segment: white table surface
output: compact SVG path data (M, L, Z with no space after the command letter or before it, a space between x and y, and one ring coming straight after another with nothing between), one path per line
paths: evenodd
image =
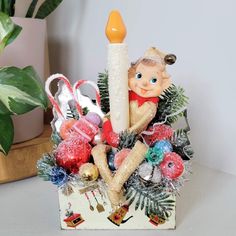
M133 232L140 235L154 235L163 236L167 235L196 236L236 236L236 176L217 171L194 163L193 168L194 173L191 177L191 181L186 183L177 202L177 226L176 230L166 230L162 231L148 230L130 231L132 230L118 230L114 231L108 230L84 230L68 231L60 229L59 220L57 189L50 183L44 182L37 177L30 178L25 180L0 185L0 236L53 236L68 235L72 236L77 235L100 235L104 236L127 235L131 236Z

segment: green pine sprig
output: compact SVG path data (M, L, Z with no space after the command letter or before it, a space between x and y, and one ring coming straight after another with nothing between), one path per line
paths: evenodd
M128 205L135 204L135 210L139 209L144 210L146 215L149 216L152 214L157 215L165 219L169 218L175 208L175 202L176 201L171 198L171 194L165 192L161 192L158 188L152 185L153 186L146 186L142 184L134 184L134 183L128 187L126 193L126 200L128 201ZM137 182L139 178L138 179L137 176L133 179Z
M164 91L164 94L160 96L160 100L158 104L158 107L156 115L152 122L153 123L165 121L166 118L166 124L171 124L177 121L179 116L183 116L184 112L184 111L174 115L173 114L184 109L188 102L188 98L185 94L185 92L183 88L182 87L178 87L173 84L168 88L168 89Z
M101 100L101 108L104 113L108 113L110 111L109 98L108 81L108 72L106 71L103 73L99 73L98 77L99 77L97 84L99 89Z
M136 133L127 131L124 131L120 133L119 137L119 141L118 150L122 150L123 148L127 148L132 149L134 146L138 138L138 135Z
M54 156L49 154L44 154L42 158L37 161L38 176L42 178L43 180L48 181L50 180L50 175L52 168L52 167L56 166L56 160Z

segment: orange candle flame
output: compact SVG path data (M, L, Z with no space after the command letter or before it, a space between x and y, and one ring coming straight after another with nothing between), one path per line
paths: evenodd
M107 37L111 44L112 43L122 43L126 35L126 29L125 24L124 24L121 16L119 12L120 11L112 11L109 16L109 17L106 28L105 32Z

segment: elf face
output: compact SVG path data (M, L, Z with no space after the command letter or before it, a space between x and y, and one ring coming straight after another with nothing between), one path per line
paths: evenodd
M141 62L134 68L131 67L130 71L129 69L129 88L137 94L142 97L148 98L153 97L158 97L170 84L170 78L163 76L167 74L164 72L164 68L162 65L155 63L144 64Z

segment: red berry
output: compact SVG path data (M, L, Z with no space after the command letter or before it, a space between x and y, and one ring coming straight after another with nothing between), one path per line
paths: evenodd
M179 177L183 173L184 169L184 164L182 158L177 154L173 152L168 152L170 153L166 153L163 160L160 165L160 168L163 175L164 176L167 178L171 179L175 179Z

